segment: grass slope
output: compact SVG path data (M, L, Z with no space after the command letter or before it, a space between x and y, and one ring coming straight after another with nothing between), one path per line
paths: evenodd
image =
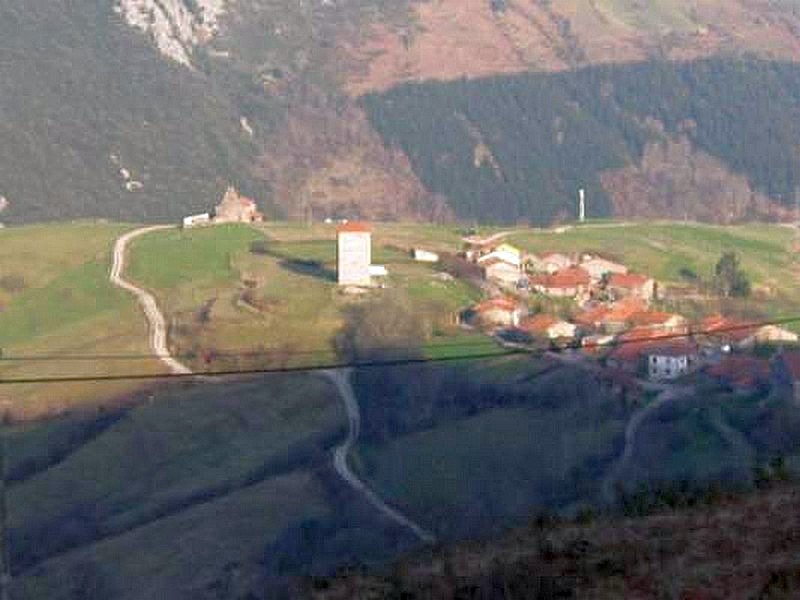
M329 363L332 359L332 342L342 323L343 311L355 301L341 294L335 282L335 227L328 225L310 228L289 224L268 224L259 231L244 226L235 226L156 233L139 240L132 246L130 274L133 279L155 292L173 323L173 343L180 352L216 351L223 353L260 349L284 349L293 364ZM390 271L389 288L406 293L421 310L454 313L478 297L476 290L461 282L442 282L435 279L435 266L414 263L401 248L422 244L427 247L453 249L458 237L450 230L430 226L377 225L373 243L373 263L387 265ZM209 317L203 322L198 316L204 306L210 306ZM251 253L251 244L259 240L264 250ZM250 302L242 301L249 285Z
M272 377L249 381L210 384L155 393L150 403L133 409L75 447L53 466L12 486L9 492L9 518L12 560L17 570L49 556L102 539L116 536L203 503L216 500L313 463L340 433L345 419L335 390L321 379L302 376ZM38 441L40 456L63 447L68 430L59 434L53 423L39 426L28 426L13 433L15 441L24 448ZM11 472L23 461L32 459L32 450L12 452Z
M130 226L115 224L79 222L69 224L14 227L0 230L0 277L10 275L22 281L21 289L0 292L0 345L6 358L0 365L0 377L11 379L50 376L66 376L120 373L133 370L137 372L160 372L161 368L156 361L141 360L127 361L13 361L8 358L60 354L149 354L145 322L133 298L108 282L113 241ZM31 417L113 397L136 389L128 382L108 384L87 383L66 386L34 385L2 386L0 399L18 417Z

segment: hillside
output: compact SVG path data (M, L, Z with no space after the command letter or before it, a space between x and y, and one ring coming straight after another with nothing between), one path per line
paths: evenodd
M91 217L160 222L211 208L228 183L255 197L270 217L319 218L330 216L436 221L458 217L502 221L521 217L542 223L560 214L566 191L571 199L575 173L540 171L510 185L534 187L539 198L521 201L517 190L509 210L506 189L490 188L501 200L496 211L485 182L456 172L483 190L479 199L432 180L408 144L387 144L386 125L367 117L358 98L365 94L389 92L404 82L475 80L474 85L496 85L498 74L568 72L579 89L597 64L630 65L629 76L640 76L643 61L693 61L714 57L796 61L800 55L798 4L795 0L662 0L647 4L625 0L596 0L587 6L574 0L485 0L293 2L283 0L193 1L123 0L102 5L83 0L23 8L7 3L0 6L0 27L5 57L0 70L5 86L0 97L0 220L11 223ZM590 165L567 138L560 161L589 170L587 186L603 187L596 213L637 216L676 215L675 193L702 207L687 211L689 217L718 220L717 199L706 200L707 192L725 184L737 193L724 219L785 217L770 201L785 202L790 187L784 160L765 178L748 155L762 153L735 145L722 154L700 143L717 132L751 139L753 132L737 130L725 95L737 86L758 90L765 82L750 72L723 82L706 98L701 87L691 89L695 101L729 119L687 135L645 136L646 148L617 143ZM581 105L595 122L582 132L598 140L606 135L624 138L632 126L620 124L594 85L580 93L601 99ZM683 110L680 99L666 95L663 107L623 108L654 127ZM546 80L557 89L540 100L542 114L570 120L562 103L574 100L557 79ZM793 114L794 83L779 78L766 87L770 97L788 99L775 109ZM455 142L476 144L487 124L475 121ZM532 162L549 162L550 151L523 145ZM507 106L495 116L519 129L517 109ZM757 110L750 124L770 138L767 116ZM476 161L490 165L494 140L486 138ZM414 110L405 117L420 124L430 117ZM785 152L791 129L772 148ZM703 143L717 146L730 141L718 137ZM661 182L673 170L682 180ZM459 102L444 96L461 113Z
M797 559L799 526L796 508L800 493L796 484L746 496L725 498L687 508L685 499L676 498L678 510L661 509L653 515L637 519L601 519L593 523L551 523L546 518L491 540L449 546L406 559L387 570L355 571L337 578L319 579L310 583L306 595L317 600L400 598L452 598L477 597L493 600L524 598L684 598L712 599L795 598L800 590L800 566Z
M348 89L355 94L389 89L400 82L484 77L501 73L566 71L589 65L642 62L652 59L689 60L718 55L732 56L750 54L765 58L797 61L800 57L800 5L794 0L704 0L697 2L686 0L590 0L438 0L413 2L413 20L409 26L400 29L380 24L373 27L365 45L352 53L365 65L362 71L348 77Z
M457 216L465 220L545 223L576 219L578 188L586 188L589 200L588 215L704 220L726 223L753 219L774 220L790 218L798 176L797 124L800 120L800 68L792 63L716 59L683 63L656 61L627 66L594 67L567 73L511 75L446 83L405 84L386 93L366 96L362 101L374 126L389 147L403 149L425 187L447 198Z
M569 516L612 502L603 493L625 444L627 424L653 404L654 394L619 388L610 379L550 356L499 355L492 339L456 328L448 317L481 296L469 283L441 276L441 266L412 262L404 249L419 246L443 253L461 246L462 227L412 224L376 224L373 256L390 270L386 287L356 298L339 292L332 278L335 225L272 222L254 227L228 226L152 232L132 242L125 276L154 293L170 324L170 349L197 369L327 364L337 357L337 342L363 306L378 307L379 322L397 325L395 298L403 297L420 321L423 341L414 347L432 357L461 358L444 363L356 370L351 381L360 409L359 436L350 453L350 468L376 495L446 543L518 525L540 511ZM10 548L15 598L173 598L275 597L305 575L326 576L349 564L383 564L412 550L419 541L337 477L331 454L344 441L347 422L339 393L328 379L304 373L264 375L240 380L213 378L142 389L141 382L3 385L0 396L13 422L6 426ZM3 354L0 378L106 373L159 373L164 368L148 355L145 319L131 297L108 283L110 247L128 225L83 222L0 229L0 285L0 344ZM704 484L750 488L779 457L786 474L800 470L800 412L782 392L735 393L697 376L697 394L655 407L640 431L644 444L622 465L614 492L634 492L621 508L636 511L652 499L636 491L677 485L679 495ZM754 296L725 308L761 316L797 314L798 289L791 228L771 225L725 227L671 223L604 223L550 230L517 228L506 239L527 250L589 251L611 256L672 286L688 271L707 278L723 251L737 251L753 284ZM777 577L782 577L784 543L795 543L772 536ZM612 572L638 572L624 551ZM651 525L630 523L631 545ZM588 538L596 545L606 536L605 521ZM649 565L642 565L642 578L663 585ZM94 360L65 360L57 354L100 355ZM560 552L560 536L569 527L552 532L554 551ZM760 586L772 573L758 570L753 581ZM697 310L720 310L714 298ZM56 360L30 361L38 353Z

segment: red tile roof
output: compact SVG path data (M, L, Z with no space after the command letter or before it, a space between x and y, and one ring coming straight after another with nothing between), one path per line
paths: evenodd
M697 354L697 347L692 343L680 340L668 340L658 341L657 339L635 338L631 338L625 339L620 336L620 345L611 353L611 357L617 360L627 362L638 360L643 356L648 355L671 356L681 356L685 355L689 356Z
M665 325L669 320L679 316L671 313L659 311L648 311L639 311L631 315L627 320L634 326L640 326L651 327Z
M347 232L356 233L370 233L371 229L368 224L361 222L353 221L340 225L337 229L337 233L343 233Z
M646 309L646 304L642 299L636 298L624 298L612 304L608 313L605 317L604 322L622 323L628 321L633 315Z
M474 311L481 313L493 310L500 310L510 312L516 311L518 307L518 303L512 299L499 297L486 300L480 303L473 308Z
M603 305L598 305L585 310L577 315L574 319L577 324L588 326L595 326L603 322L605 318L611 311L610 307Z
M617 273L612 273L609 277L608 283L610 286L628 289L640 288L653 278L644 275L631 273L627 274Z
M710 376L727 379L733 383L743 385L752 385L754 382L767 380L769 376L769 363L765 360L746 356L734 355L725 357L717 364L712 366L707 370Z
M561 321L558 317L549 314L541 313L526 319L520 324L519 328L530 333L547 333L550 328Z
M714 335L735 341L745 340L757 331L758 326L752 323L722 316L718 314L702 320L698 327L696 328L696 332L710 335Z
M572 288L589 285L591 280L589 273L580 267L570 267L549 275L535 275L530 278L531 283L535 285L540 285L546 288L554 289L559 288Z

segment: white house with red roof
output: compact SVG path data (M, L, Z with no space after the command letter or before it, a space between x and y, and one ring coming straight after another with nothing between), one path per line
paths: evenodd
M588 273L583 269L577 266L573 266L551 274L547 274L533 275L529 277L530 285L534 291L556 298L572 298L585 297L589 295L591 284L591 279Z
M531 255L528 262L531 269L535 272L553 274L561 270L566 269L575 265L576 261L566 254L555 252L549 252L538 257Z
M550 314L541 313L525 319L519 324L519 329L535 337L545 337L549 339L575 339L577 332L577 326L555 316Z
M606 275L615 274L628 274L628 269L626 266L600 257L593 256L587 258L581 262L580 266L588 272L594 282L600 282Z
M527 313L527 309L514 299L505 297L498 297L486 300L472 307L468 312L470 320L477 320L478 324L491 327L518 327Z
M654 300L657 293L657 285L654 279L645 275L629 273L625 274L619 273L612 273L608 278L606 285L606 290L613 298L618 299L628 297L632 297L639 298L647 302Z

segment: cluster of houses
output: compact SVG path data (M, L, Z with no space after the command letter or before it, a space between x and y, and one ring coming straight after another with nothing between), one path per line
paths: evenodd
M717 315L692 324L681 315L653 308L659 296L659 286L651 276L632 272L624 265L600 256L581 254L547 253L539 256L525 253L507 243L467 239L463 257L482 268L490 298L468 309L462 316L464 322L487 329L515 342L544 341L581 350L588 355L600 356L609 370L632 377L643 375L654 381L674 380L701 369L734 389L754 389L776 379L776 370L784 373L782 381L797 381L797 398L800 403L800 353L795 363L792 352L780 352L771 363L755 357L749 351L759 344L793 344L799 341L796 333L774 325L765 325ZM528 299L533 295L574 301L571 319L565 319L549 313L530 314Z

